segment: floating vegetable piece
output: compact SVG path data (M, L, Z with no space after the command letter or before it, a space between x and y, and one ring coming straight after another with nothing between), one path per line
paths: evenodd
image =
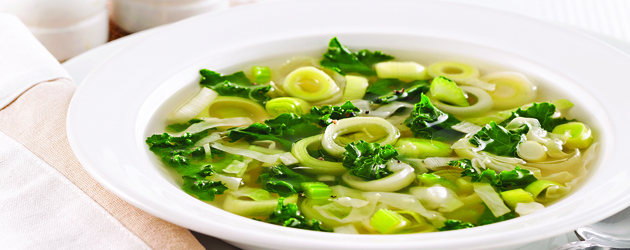
M489 74L482 77L481 80L496 85L495 89L488 92L494 101L494 109L506 109L515 108L533 101L536 96L536 86L522 74L514 72L499 72L497 73Z
M267 83L271 80L271 72L269 67L263 66L254 66L251 68L251 72L253 80L256 83L262 84Z
M462 89L457 86L457 84L451 80L442 76L434 78L430 86L430 92L429 96L436 100L447 103L462 107L467 107L471 105L468 102L467 98Z
M459 117L472 117L481 115L486 113L493 108L493 100L488 93L484 90L476 87L470 86L462 86L459 88L465 92L469 99L475 100L472 105L464 106L456 106L444 103L438 100L432 100L434 105L441 110L450 114L455 115Z
M410 128L414 136L428 139L437 138L444 138L448 139L461 137L463 133L456 131L451 128L452 126L460 123L460 120L436 108L430 101L426 95L422 94L420 103L415 104L414 109L409 117L405 121L405 125Z
M250 99L263 105L270 97L266 95L271 89L271 85L254 85L245 75L242 71L229 75L222 75L218 73L207 69L200 70L201 76L200 85L212 89L222 96L232 96Z
M553 181L543 180L538 180L528 185L524 188L524 190L532 194L532 195L536 201L541 202L546 201L547 199L545 195L547 189L552 188L557 188L562 186L562 185L558 183Z
M196 95L174 111L167 119L173 122L180 123L186 122L190 120L199 114L207 107L217 98L218 94L217 92L211 89L207 88L202 88Z
M227 96L219 96L198 115L197 118L212 117L224 119L225 118L245 117L250 119L255 122L261 122L268 118L268 115L263 106L256 102L249 99L239 97Z
M494 84L488 83L479 79L480 74L478 69L471 65L459 62L447 61L442 61L430 65L428 68L428 73L433 77L437 77L442 76L452 80L458 83L463 84L474 86L486 90L494 90L495 88Z
M370 225L374 227L378 231L383 234L389 234L397 232L402 230L411 224L411 222L401 215L393 211L386 209L380 209L374 214L370 220Z
M547 157L547 151L545 147L541 144L535 141L526 141L521 143L517 147L517 152L518 156L524 160L532 162L539 162L544 161Z
M299 115L303 115L308 113L311 107L309 103L303 100L298 98L286 97L279 97L270 100L265 104L265 108L268 114L275 117L283 113L291 113Z
M452 153L451 145L447 143L442 142L433 140L416 138L400 138L395 145L395 147L398 151L400 155L407 157L416 158L439 157L443 157L450 156Z
M274 212L278 205L278 200L270 196L269 195L269 199L261 200L248 200L240 199L231 194L226 196L223 207L227 211L243 216L269 216ZM297 203L299 195L295 194L285 198L283 202L286 205L290 203ZM265 190L259 189L258 190L266 192Z
M341 156L346 150L335 141L339 137L345 134L366 131L370 133L383 132L386 136L377 141L379 145L395 144L400 136L399 130L393 125L384 119L376 117L354 117L352 118L344 119L336 121L336 124L332 124L327 127L324 133L324 136L322 140L322 145L328 153L334 156Z
M427 80L415 80L408 83L398 79L388 78L386 79L379 79L372 83L366 91L366 94L364 98L378 104L385 104L397 101L413 103L420 101L420 95L429 91L430 85Z
M501 192L500 194L502 198L505 202L510 208L515 209L517 205L517 203L525 203L534 202L534 197L533 199L532 194L524 190L519 188L520 189L515 189Z
M330 98L340 90L334 80L323 71L313 67L308 66L306 67L302 67L295 70L286 76L282 85L283 90L289 95L300 98L309 102L315 102L325 100Z
M367 78L359 76L346 75L346 84L342 98L342 101L358 100L363 98L369 85Z
M341 162L336 162L328 161L325 157L315 158L309 154L308 149L311 145L316 144L321 144L321 140L324 135L315 135L310 137L302 139L295 143L291 149L291 153L298 159L301 164L305 166L304 171L308 173L315 174L323 174L340 175L346 172L346 168L344 168Z
M563 146L565 146L568 148L587 148L592 144L593 138L591 130L588 126L583 123L579 122L571 122L556 126L551 133L557 134L568 135L569 137Z
M421 80L428 79L429 77L425 67L415 62L382 62L374 65L377 74L379 78L393 78L407 80Z
M340 43L336 37L335 37L330 40L327 53L323 55L324 59L320 62L321 66L332 69L340 74L344 75L355 72L367 76L377 75L372 68L373 65L377 63L394 59L394 57L383 53L379 51L372 52L365 49L355 53L353 53L347 48Z

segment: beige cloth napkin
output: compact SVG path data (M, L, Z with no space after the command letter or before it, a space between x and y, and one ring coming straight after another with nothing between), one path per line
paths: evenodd
M6 98L0 98L0 193L0 233L3 239L0 243L0 249L204 249L188 230L153 216L127 203L104 188L89 176L77 160L68 143L65 123L68 106L76 87L50 54L42 54L42 47L16 18L0 14L0 56L0 91ZM5 69L14 67L15 62L20 62L20 76L39 75L38 77L15 77L16 73ZM23 56L36 57L32 61ZM41 53L34 55L34 51ZM42 76L41 72L48 72Z

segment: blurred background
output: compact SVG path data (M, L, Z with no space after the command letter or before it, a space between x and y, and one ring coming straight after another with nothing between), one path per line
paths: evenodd
M17 15L29 28L40 41L58 60L62 62L107 42L124 36L170 23L204 13L219 11L235 6L246 4L254 4L278 0L1 0L0 5L0 12L8 12ZM630 42L630 1L623 0L441 0L481 6L512 12L584 31L593 35L621 42ZM448 18L448 10L445 10L445 18Z

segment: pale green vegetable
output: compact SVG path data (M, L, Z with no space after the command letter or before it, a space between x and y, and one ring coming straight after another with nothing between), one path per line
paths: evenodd
M346 84L343 95L341 101L344 102L352 100L359 100L363 98L369 85L367 78L359 76L346 75Z
M488 92L494 101L494 109L506 109L515 108L533 101L537 94L536 91L536 86L532 83L522 74L514 72L497 72L499 73L488 74L481 78L481 80L497 85L495 89Z
M309 66L296 69L287 75L282 84L282 89L289 95L300 98L309 102L316 102L325 100L331 98L335 94L340 91L340 89L333 79L323 71L314 67Z
M557 189L557 188L562 186L562 185L556 182L547 180L538 180L534 182L525 187L524 190L532 194L532 195L536 201L543 202L547 200L545 193L549 188L553 188Z
M218 95L216 91L208 88L202 87L200 91L196 95L176 109L168 118L168 120L173 122L180 123L186 122L190 120L202 112L205 108L209 106Z
M428 68L428 73L433 77L443 76L456 82L460 84L464 84L474 86L486 90L494 90L495 86L479 79L480 74L478 69L471 65L465 63L450 61L442 61L430 65Z
M238 190L242 181L242 178L225 175L217 173L214 173L213 175L205 177L206 179L214 181L219 181L223 183L228 189L233 190Z
M259 201L275 199L269 192L263 189L257 188L253 188L245 186L236 191L232 190L228 190L227 193L231 195L235 198L239 198L244 199L248 198L255 201Z
M189 133L193 134L199 132L212 128L224 126L234 127L243 126L249 126L254 122L250 118L244 117L236 117L232 118L227 118L223 119L219 118L202 118L203 121L192 125L185 130L180 133Z
M395 233L402 230L411 224L411 222L401 215L393 211L386 209L380 209L374 214L370 220L370 225L376 229L379 232L383 234L388 234Z
M544 161L547 157L547 150L543 145L538 142L534 141L526 141L521 143L517 147L517 152L518 156L524 160L532 162L539 162Z
M546 207L542 204L537 202L531 202L527 203L517 203L515 210L515 212L521 216L522 216L533 213L540 210L544 209Z
M396 142L395 147L398 151L400 155L407 157L416 158L439 157L443 157L450 156L452 153L451 145L447 143L442 142L428 139L412 138L401 138Z
M443 111L459 117L472 117L482 115L491 110L494 105L493 98L484 90L476 87L468 86L461 86L461 88L469 97L473 95L476 100L476 102L469 106L462 107L450 105L442 102L438 100L431 99L431 102L439 109Z
M568 135L569 137L563 146L565 146L568 148L586 148L590 146L593 142L593 138L591 130L588 126L583 123L579 122L568 122L570 123L563 124L556 126L551 133L563 135Z
M265 104L265 108L268 114L274 117L279 115L283 113L291 113L299 115L303 115L309 113L311 106L309 103L299 98L287 97L279 97L270 100Z
M224 203L224 209L229 212L244 216L267 216L273 213L277 207L278 203L277 199L263 200L258 201L252 200L245 200L237 198L230 194L226 196ZM297 193L285 198L283 202L285 204L293 203L297 203L298 199Z
M355 226L351 224L346 225L333 228L333 232L335 233L350 234L359 234L359 233Z
M336 121L336 124L334 123L328 126L325 131L322 140L322 147L330 154L338 157L342 155L345 150L343 146L337 144L336 140L345 134L360 132L368 132L367 135L378 134L385 134L386 136L377 140L376 140L380 145L395 144L400 136L399 130L385 119L376 117L354 117ZM370 138L364 138L367 142Z
M407 186L413 182L416 178L414 170L411 166L407 165L408 166L383 178L376 180L366 181L359 177L350 174L350 172L346 172L341 178L350 186L357 189L365 191L377 191L390 192L397 191Z
M222 151L233 154L252 158L265 163L270 163L274 164L283 162L293 164L298 162L298 160L294 158L291 154L284 153L269 155L255 151L247 149L240 148L227 146L219 143L213 142L211 146Z
M466 96L461 88L459 88L455 82L447 78L441 76L433 79L430 86L430 91L429 96L433 99L450 104L457 106L464 107L470 106Z
M465 205L464 203L458 199L456 194L454 191L439 184L437 184L430 187L413 187L409 189L410 193L417 197L426 208L434 210L438 210L440 212L451 212Z
M421 80L429 78L425 67L415 62L381 62L374 65L376 71L379 78L394 78L408 80Z
M510 208L515 209L517 205L517 203L525 203L534 202L534 197L533 199L532 194L524 190L519 188L520 189L515 189L502 192L500 194L502 198L505 202Z
M224 119L226 118L245 117L250 119L254 122L262 122L269 117L263 106L252 100L239 97L225 96L218 96L204 110L195 117L202 119L209 116L212 117Z
M483 200L486 205L491 211L496 218L510 212L511 211L505 204L499 195L489 183L475 182L473 186L475 193Z
M346 206L336 201L315 200L311 199L304 199L300 206L300 210L303 214L303 215L309 219L316 219L331 227L336 227L352 223L360 222L367 219L375 212L375 208L379 197L373 195L365 198L368 203L366 205L359 207Z
M308 173L315 174L319 174L340 175L346 172L346 168L344 168L341 162L333 162L317 159L310 156L308 152L308 148L314 146L318 147L321 141L324 136L322 134L302 139L295 143L292 147L291 152L298 161L305 166L304 171Z

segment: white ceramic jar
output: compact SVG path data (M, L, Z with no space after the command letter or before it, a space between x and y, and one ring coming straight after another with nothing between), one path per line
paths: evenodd
M64 61L83 52L106 42L108 37L108 13L106 5L106 0L2 0L0 3L0 12L6 12L14 14L28 27L34 35L48 50L58 61Z
M226 9L229 5L229 0L112 0L112 20L123 29L129 32L135 32L161 25L170 23L184 19L189 17L208 12Z

